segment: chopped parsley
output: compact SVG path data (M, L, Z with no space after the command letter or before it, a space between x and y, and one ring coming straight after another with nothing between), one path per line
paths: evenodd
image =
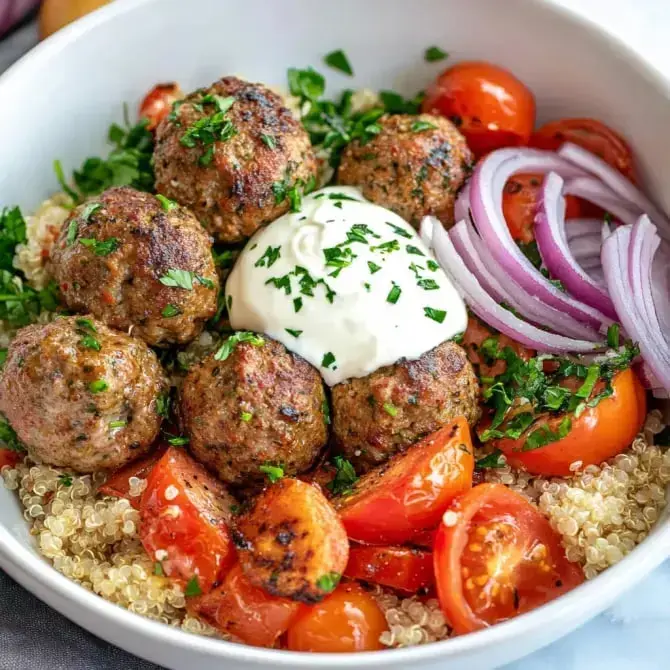
M425 256L425 255L421 250L414 246L410 245L406 245L406 250L408 254L416 255L421 256Z
M301 310L303 305L303 301L301 297L298 297L293 300L294 311L297 313Z
M330 593L335 590L341 579L341 574L336 572L329 572L317 578L316 584L319 589L327 593Z
M527 243L521 242L517 243L519 248L526 257L537 270L542 266L542 261L537 244L535 240Z
M229 357L239 343L248 343L255 347L263 346L265 342L264 338L250 331L240 331L228 337L214 355L215 360L224 361Z
M21 453L27 451L19 439L17 435L7 420L0 416L0 440L3 444L5 449Z
M187 290L192 290L193 284L194 274L190 271L172 268L167 271L166 274L159 278L160 283L168 287L181 288Z
M321 365L327 369L334 365L336 361L335 355L331 352L327 352L323 357Z
M189 444L189 438L184 436L167 436L167 442L172 446L184 446Z
M215 111L209 115L202 117L188 127L180 139L180 143L187 148L194 148L199 145L205 149L198 160L199 164L206 167L211 163L214 157L214 147L216 142L224 142L229 140L237 134L237 129L230 119L226 118L226 114L236 99L232 96L225 97L209 94L204 96L199 103L192 103L194 107L200 111L205 111L205 105L212 105Z
M59 484L65 487L69 487L72 486L73 482L73 478L71 474L67 473L64 473L59 476L58 480Z
M116 421L110 421L108 425L110 429L115 429L124 427L127 425L127 421L123 420L118 420Z
M167 418L169 414L170 400L168 393L162 393L157 396L156 401L156 414L164 418Z
M303 331L302 330L298 330L286 328L285 331L294 337L297 338L301 335Z
M350 461L339 455L335 455L332 461L337 470L334 479L328 485L328 489L335 495L345 495L350 492L352 487L358 479L358 477L353 466Z
M262 256L258 259L254 265L254 267L271 267L280 257L280 246L274 247L268 246Z
M106 380L102 379L98 379L89 383L88 387L91 393L96 394L108 390L109 386Z
M401 95L393 91L382 90L379 94L383 106L385 111L390 114L407 114L414 115L419 113L424 96L422 91L412 98L406 99Z
M171 318L176 316L182 313L180 309L176 306L172 304L167 304L160 313L165 318Z
M271 483L274 483L284 477L284 471L282 466L278 465L264 464L259 467L260 472L266 475Z
M240 413L240 417L241 421L245 422L249 422L253 418L253 414L251 412L241 411Z
M385 222L394 232L396 234L404 238L409 239L413 238L412 234L405 230L401 227L396 225L389 222Z
M416 284L421 288L425 290L435 290L439 289L439 286L435 280L431 279L419 279Z
M424 313L426 317L431 319L439 323L443 323L446 317L447 312L445 310L441 310L430 307L424 307Z
M613 323L608 327L607 334L607 342L609 347L614 348L618 348L620 344L620 327L618 323Z
M77 219L72 219L68 225L66 237L66 246L72 246L76 240L77 235L78 231L78 223Z
M87 318L81 318L75 319L75 325L83 329L88 330L95 333L97 330L91 320Z
M479 470L493 468L502 468L506 466L506 461L503 456L501 451L496 449L496 450L476 461L475 468Z
M354 72L348 58L342 49L338 49L327 54L324 58L324 63L332 68L332 69L337 70L349 76L353 76Z
M379 245L370 247L371 251L379 251L382 253L389 253L400 250L400 246L397 240L390 240L392 241L385 242Z
M156 197L165 211L168 212L178 207L178 203L160 194L157 194Z
M427 130L436 129L436 126L434 124L424 120L417 120L412 123L411 128L411 132L416 133L421 132Z
M433 272L438 270L440 266L439 265L438 263L432 260L428 260L426 264L428 269Z
M374 274L383 268L380 266L371 261L368 261L367 264L371 274Z
M324 416L324 422L327 426L331 423L330 410L330 406L329 406L327 398L324 398L323 402L322 403L322 412Z
M99 341L93 336L89 334L84 334L80 340L79 344L85 348L91 349L97 351L101 351L101 345Z
M120 244L118 238L113 237L100 241L94 238L80 238L79 241L82 245L93 250L94 254L101 257L108 256L119 248Z
M200 586L198 576L194 575L187 583L184 589L184 596L189 597L197 596L202 594L202 590Z
M426 49L424 53L424 57L425 61L432 63L441 61L447 58L449 54L443 50L439 47L435 46L431 46Z
M393 283L393 285L387 296L386 301L392 304L396 304L401 296L401 288L397 284Z
M383 404L383 408L386 413L392 417L395 417L398 413L398 408L392 404L387 402Z
M262 132L260 136L263 143L269 148L273 150L277 147L276 139L274 136L263 133Z
M26 231L26 223L20 210L17 206L10 209L6 207L0 211L0 269L12 272L16 271L13 266L13 261L16 245L27 242Z
M160 561L155 561L157 562L154 562L153 574L156 576L162 577L164 576L164 572L162 564Z

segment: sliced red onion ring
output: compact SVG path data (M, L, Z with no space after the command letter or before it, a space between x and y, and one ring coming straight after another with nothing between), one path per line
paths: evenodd
M432 247L433 225L443 225L436 217L424 217L421 222L419 230L419 236L422 242L430 249Z
M604 314L564 293L555 286L534 267L517 246L510 234L502 212L502 195L505 184L510 176L523 172L538 173L556 172L567 178L579 176L574 174L574 167L551 152L527 149L501 149L490 154L477 165L471 181L470 198L471 211L478 231L491 253L512 279L529 293L551 306L597 329L610 321Z
M577 261L581 263L582 260L594 257L600 262L600 253L602 242L600 232L595 235L586 235L574 238L568 238L569 249Z
M475 277L465 265L455 248L449 235L443 228L434 226L433 242L437 259L471 309L488 324L517 341L538 351L559 353L570 352L593 352L602 346L597 343L573 339L544 331L520 319L510 311L501 306L484 290Z
M601 337L594 329L551 307L526 292L523 288L511 281L493 258L489 254L470 221L464 220L455 225L449 232L453 244L468 269L473 273L484 290L499 303L505 303L535 325L544 326L569 337L594 341L601 341Z
M614 306L605 289L598 285L580 266L570 251L565 230L565 200L562 195L563 179L553 172L546 175L542 188L540 205L535 220L535 237L545 266L553 276L560 280L570 294L582 302L595 308L612 320L616 320L617 316Z
M569 219L569 223L566 226L566 232L568 240L572 240L579 237L595 235L600 237L603 223L602 219L581 218L577 219Z
M638 345L643 358L663 388L670 389L670 349L657 345L661 334L654 334L639 307L640 302L634 294L631 278L632 274L640 272L641 277L651 277L651 269L637 268L640 264L640 258L631 258L630 252L632 232L632 226L623 226L612 233L603 244L602 260L607 286L621 323L628 334ZM639 234L646 236L650 234L649 229L645 225Z
M657 207L631 182L617 170L597 156L577 145L567 142L559 150L557 154L596 176L609 187L621 198L637 207L641 213L646 213L659 229L659 233L666 239L670 239L670 222L665 214Z
M454 204L454 221L469 220L470 216L469 209L470 211L470 181L469 179L461 189Z
M618 196L602 182L593 177L584 177L566 181L562 194L577 196L599 206L611 214L618 220L625 224L633 224L643 212L639 209L632 207Z

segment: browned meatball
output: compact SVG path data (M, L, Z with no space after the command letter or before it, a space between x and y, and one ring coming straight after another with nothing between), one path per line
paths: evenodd
M338 448L359 468L366 470L380 463L448 423L457 416L464 416L472 426L479 417L479 386L473 370L463 349L453 342L445 342L413 361L402 360L393 365L384 367L365 377L351 379L332 388L333 428Z
M219 280L212 256L209 237L192 213L185 208L166 200L162 202L153 195L125 187L109 189L93 200L76 208L65 222L52 254L53 271L67 306L73 310L90 312L110 326L133 334L155 346L188 343L201 332L206 321L216 313Z
M317 165L307 133L284 105L280 97L262 85L252 83L233 77L224 77L208 88L196 91L177 104L173 113L158 126L154 156L157 191L191 208L210 233L218 240L230 243L245 240L259 228L287 212L289 208L289 190L295 186L301 187L316 179ZM235 98L229 108L227 98Z
M146 453L158 435L167 389L167 381L156 356L143 341L112 330L93 318L72 316L58 319L46 325L32 325L21 329L10 345L0 379L0 409L34 460L86 473L102 469L115 469Z
M378 121L382 131L365 144L355 141L348 145L343 154L337 176L338 183L358 186L366 198L395 212L417 228L423 216L435 215L448 227L454 223L454 203L456 194L469 174L474 160L465 140L456 127L447 119L426 114L384 116Z
M325 411L326 401L322 381L317 371L303 359L287 351L282 344L265 337L232 345L239 335L223 344L223 348L208 357L190 371L183 383L180 393L180 412L184 430L190 438L190 450L197 459L216 472L223 481L233 484L248 485L266 480L260 466L268 464L280 465L286 475L294 475L308 469L328 440Z

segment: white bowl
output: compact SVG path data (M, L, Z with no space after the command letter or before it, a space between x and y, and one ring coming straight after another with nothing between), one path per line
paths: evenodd
M425 64L421 56L426 47L436 43L451 52L451 62L465 58L488 59L509 68L532 88L538 100L540 120L565 116L593 116L609 123L631 138L650 191L667 207L670 203L668 190L664 202L661 186L670 182L670 135L667 131L669 86L625 47L592 26L548 4L523 0L342 0L336 2L247 0L119 0L68 28L35 49L0 78L0 205L19 204L28 211L58 188L50 165L58 157L69 170L87 156L103 151L108 124L120 119L122 101L134 108L145 91L158 81L177 80L188 90L230 73L282 86L287 66L320 66L322 54L336 48L345 48L358 75L354 81L328 71L329 81L337 86L395 87L412 94L432 79L444 64ZM173 669L255 668L270 665L298 668L367 668L448 667L452 670L491 668L520 657L558 638L611 604L617 596L643 578L667 556L670 545L670 522L664 519L648 539L627 558L592 581L536 611L481 632L422 647L354 655L315 655L265 650L193 636L138 617L82 589L52 569L36 552L14 494L0 487L0 566L41 599L93 633L138 655Z

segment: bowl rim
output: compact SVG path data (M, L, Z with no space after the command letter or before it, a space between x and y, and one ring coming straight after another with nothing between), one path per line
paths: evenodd
M615 590L618 594L633 587L670 555L670 519L665 519L656 526L647 538L620 562L568 593L533 611L483 630L437 642L418 646L361 653L308 653L260 648L197 635L151 620L112 603L67 578L50 565L42 556L22 544L4 525L0 523L0 566L17 575L26 575L56 597L67 599L84 611L92 611L107 623L130 635L140 634L153 642L205 654L209 657L294 668L338 667L350 664L358 668L377 667L391 661L394 665L449 658L512 640L533 631L549 626L556 620L580 619L584 601L590 598L606 602L608 592ZM0 92L15 79L24 76L24 70L40 65L98 26L116 17L128 14L145 5L157 4L160 0L115 0L62 29L36 46L0 76ZM670 78L617 36L600 27L597 23L552 0L524 0L543 12L555 15L579 28L592 40L600 42L616 52L658 91L670 100ZM627 587L610 589L623 581Z

